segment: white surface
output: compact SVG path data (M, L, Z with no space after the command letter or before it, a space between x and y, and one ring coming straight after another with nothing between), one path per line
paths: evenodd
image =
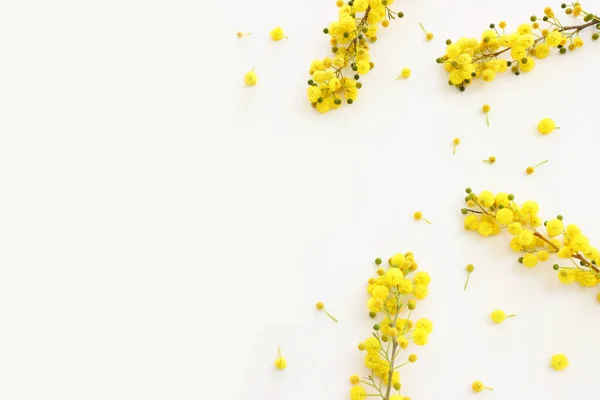
M504 18L512 29L548 5L546 1L409 1L394 6L407 16L382 33L372 52L376 69L365 78L358 102L323 116L311 109L304 98L310 60L328 55L327 39L320 30L337 16L333 0L201 2L197 1L5 2L0 13L0 85L0 323L0 399L258 399L262 400L347 399L349 374L365 372L355 344L369 334L372 322L366 315L364 282L373 272L372 259L410 250L433 278L431 293L417 313L435 321L429 346L418 349L419 361L402 372L403 392L414 400L471 399L470 384L477 378L497 390L478 395L490 399L542 399L587 398L596 388L598 309L594 290L560 286L549 267L526 270L516 263L505 236L485 239L463 231L460 210L464 187L514 192L519 199L537 198L546 218L562 212L568 222L577 222L598 246L600 238L596 215L599 194L596 179L599 44L590 41L574 54L538 61L533 73L516 78L507 73L489 85L475 85L462 94L446 85L446 73L433 61L444 52L446 37L477 36L490 23ZM554 117L562 129L545 138L535 133L536 122L544 115ZM566 352L572 365L560 374L547 368L552 353ZM496 307L519 315L500 326L492 326L487 315ZM273 370L277 346L281 346L290 366L283 374ZM243 88L242 77L255 65L260 81L254 88ZM337 325L313 309L319 299L341 321ZM280 24L290 40L274 43L268 37L268 31ZM546 159L551 160L531 177L523 176L524 167ZM467 293L462 290L467 262L476 265ZM434 224L414 223L413 211L421 209ZM408 81L394 81L402 67L410 67L414 74ZM425 42L418 20L436 35L434 42ZM490 129L479 107L485 103L492 105ZM457 135L463 141L454 157L450 141ZM480 162L492 153L499 161L491 167ZM251 31L253 36L237 41L236 31ZM600 2L589 1L583 5L600 13Z

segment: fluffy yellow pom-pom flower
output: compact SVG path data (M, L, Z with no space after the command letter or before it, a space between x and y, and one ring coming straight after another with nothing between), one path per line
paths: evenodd
M349 380L352 385L357 385L360 381L360 377L359 379L358 375L353 375L351 376L350 376Z
M542 134L549 134L555 130L556 129L560 129L560 127L556 127L555 123L552 119L548 118L543 118L538 124L538 131Z
M282 28L280 27L275 27L270 33L272 40L277 41L282 40L280 39L286 38L287 40L287 36L284 36L284 32Z
M411 72L410 68L403 68L400 75L396 80L398 80L402 78L407 79L411 76Z
M425 218L423 216L422 212L418 211L416 211L415 213L414 211L413 218L417 221L422 220L428 223L429 224L431 224L431 222Z
M287 362L285 358L281 355L281 351L279 347L278 350L278 357L275 361L274 364L276 368L280 370L284 370L287 366Z
M528 253L523 257L522 262L526 267L531 268L535 267L538 263L538 258L536 254L532 253Z
M425 329L421 328L417 328L413 331L412 336L413 342L417 345L422 346L427 344L428 342L428 338L429 334Z
M498 222L504 225L507 225L513 222L514 215L512 211L510 209L506 208L501 208L496 214L496 218Z
M257 75L254 71L254 67L253 69L245 74L244 79L244 83L248 86L255 86L258 81Z
M350 391L350 400L365 400L367 396L367 394L365 388L361 386L354 386Z
M555 354L552 358L551 363L551 367L556 370L558 371L563 370L568 367L569 363L568 358L563 354Z
M515 315L516 314L512 314L506 315L504 311L500 310L496 310L491 313L490 317L493 322L497 324L504 322L506 318L514 317Z
M456 152L456 148L461 142L459 138L458 137L453 139L453 144L454 148L453 153L454 155Z
M489 163L490 165L495 163L496 162L496 158L495 156L492 156L488 157L488 159L482 161L485 163Z

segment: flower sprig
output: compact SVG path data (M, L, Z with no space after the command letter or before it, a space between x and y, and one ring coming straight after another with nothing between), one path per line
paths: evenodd
M375 65L370 58L368 39L372 43L377 41L377 31L380 26L387 28L392 20L403 17L404 13L393 11L390 7L395 0L350 0L346 2L338 0L339 14L338 19L322 31L330 37L330 42L333 59L329 57L314 60L310 66L311 78L308 82L307 97L312 106L322 113L341 107L343 97L347 104L352 104L357 98L359 89L363 86L359 81L361 75L367 74ZM344 72L349 66L352 72L349 76L344 76Z
M589 240L582 232L578 226L573 224L565 225L561 215L544 222L538 215L540 206L534 201L526 201L520 205L516 203L514 195L505 193L494 194L488 191L484 191L477 195L468 187L466 199L467 207L462 209L464 220L464 229L471 231L475 231L484 237L498 234L504 230L513 236L510 242L511 250L521 254L518 261L527 267L532 268L541 263L548 262L552 256L569 264L565 266L553 265L553 269L557 271L558 280L564 284L570 284L576 281L583 287L592 287L600 284L600 251L591 245ZM543 225L545 229L545 233L541 230Z
M403 254L399 253L389 259L387 271L381 267L382 262L379 258L374 261L377 266L377 276L369 279L367 289L370 297L367 303L369 314L373 319L382 314L382 319L374 325L372 335L358 345L358 349L365 352L364 364L370 372L367 376L361 378L357 375L351 375L350 382L353 386L350 392L350 400L364 400L367 396L380 397L384 400L397 400L407 398L400 395L402 387L398 370L407 364L417 362L416 354L401 356L402 352L409 347L410 341L419 346L426 345L433 328L432 322L424 317L414 323L411 319L412 312L417 308L417 300L423 300L428 294L428 288L431 278L426 272L414 272L419 268L412 253ZM399 359L406 359L401 364Z
M494 80L497 73L503 73L510 68L511 72L518 76L522 72L531 72L536 64L534 58L543 59L549 55L552 48L557 48L561 54L581 48L584 44L583 39L579 36L580 32L588 28L592 28L597 30L592 36L592 40L598 40L600 36L600 17L584 11L579 2L568 4L561 5L567 15L583 18L583 23L576 25L568 25L561 23L551 8L547 7L544 11L544 17L530 16L530 22L519 25L516 31L511 33L505 33L506 21L499 22L500 31L494 23L490 24L490 29L485 30L480 39L463 37L453 44L451 40L446 40L447 46L445 54L437 59L437 63L442 64L449 74L449 84L463 91L474 80L480 78L487 83ZM508 59L499 57L504 54L511 55Z

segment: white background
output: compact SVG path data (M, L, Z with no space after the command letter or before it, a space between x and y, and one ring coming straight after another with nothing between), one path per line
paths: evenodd
M356 344L368 336L372 322L367 316L365 282L374 271L372 259L413 250L422 268L432 274L431 294L416 313L435 321L429 346L418 349L419 361L402 369L403 394L422 400L471 399L470 383L478 379L497 390L478 395L490 399L541 399L588 398L596 388L599 328L596 289L560 286L549 264L529 271L518 264L505 236L485 239L463 230L460 211L465 187L512 192L521 200L537 199L545 219L561 213L599 244L597 162L600 49L585 32L586 45L575 53L539 60L533 72L516 78L508 73L489 84L475 84L462 94L446 85L447 75L434 60L444 52L446 37L479 36L489 23L505 19L512 30L548 5L546 1L408 1L393 5L407 16L381 33L371 52L376 68L364 78L358 102L325 115L318 114L305 99L309 63L328 54L327 37L320 32L338 15L334 0L205 2L204 1L4 1L0 11L0 399L74 399L347 399L349 374L365 372ZM563 129L544 137L535 132L538 119L552 116ZM567 353L572 365L560 374L548 368L552 353ZM518 316L494 327L487 315L498 307ZM260 81L254 88L243 87L243 74L255 66ZM283 373L272 367L280 345L289 364ZM272 43L267 32L281 25L290 39ZM321 300L340 321L337 325L313 308ZM467 262L477 266L466 293L462 290ZM524 167L549 159L533 176L524 176ZM479 108L486 102L492 106L489 129ZM432 42L425 42L418 20L436 35ZM416 209L434 222L430 225L411 220ZM394 80L404 66L414 71L410 80ZM583 6L600 13L600 1L587 1ZM451 140L457 136L463 141L453 157ZM493 167L480 162L492 154L499 160ZM251 36L237 41L236 31L252 32Z

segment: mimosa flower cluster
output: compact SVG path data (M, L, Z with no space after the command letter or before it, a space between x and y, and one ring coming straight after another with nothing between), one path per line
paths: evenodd
M464 215L464 226L466 230L478 232L482 236L489 236L496 235L505 230L512 236L510 243L511 249L520 254L519 262L530 269L541 263L549 262L552 257L564 266L555 263L552 268L557 271L557 277L560 282L567 285L576 282L585 287L592 287L600 284L600 251L591 245L589 240L576 224L567 224L561 215L545 221L539 215L539 204L534 201L526 201L521 204L516 203L514 195L505 193L499 193L495 195L489 191L483 191L477 196L470 188L466 188L467 195L465 199L468 207L461 210Z
M331 23L328 28L324 28L323 32L330 37L330 43L332 56L314 60L311 64L309 71L312 79L308 80L307 97L312 106L322 113L339 108L345 99L346 104L351 104L357 99L358 91L363 85L359 80L362 75L366 74L375 67L369 54L370 44L376 42L379 27L387 28L392 20L403 17L403 12L394 12L390 7L395 0L350 0L346 2L338 0L336 4L339 8L337 21ZM344 73L345 69L351 71L347 77Z
M376 259L377 276L369 278L367 289L370 297L367 303L369 314L372 318L381 318L373 327L373 333L357 346L359 350L365 352L364 365L370 373L366 377L350 376L350 382L353 386L350 391L350 400L363 400L368 396L380 397L384 400L410 400L401 394L402 388L399 369L407 364L417 362L416 354L405 355L404 351L408 348L411 342L419 346L427 345L433 326L432 322L423 317L415 322L410 318L417 305L417 301L422 300L428 295L428 288L431 278L426 272L416 272L418 265L412 253L403 254L399 253L389 259L387 269L383 269L381 259Z
M567 15L583 18L583 23L572 25L563 24L557 17L554 10L549 7L545 8L543 16L531 16L530 21L519 25L515 30L507 32L507 23L502 21L497 24L493 23L484 31L479 39L463 37L454 43L450 40L446 40L447 46L445 54L437 59L438 63L442 64L449 74L449 84L463 91L474 80L479 78L488 83L495 79L497 74L505 72L509 70L517 76L523 72L527 73L533 70L535 66L535 59L544 59L550 54L552 49L557 49L560 54L579 49L584 45L584 40L578 35L584 30L591 27L597 31L592 34L592 40L598 40L600 36L600 17L584 11L579 3L575 2L570 5L564 4L560 5Z

